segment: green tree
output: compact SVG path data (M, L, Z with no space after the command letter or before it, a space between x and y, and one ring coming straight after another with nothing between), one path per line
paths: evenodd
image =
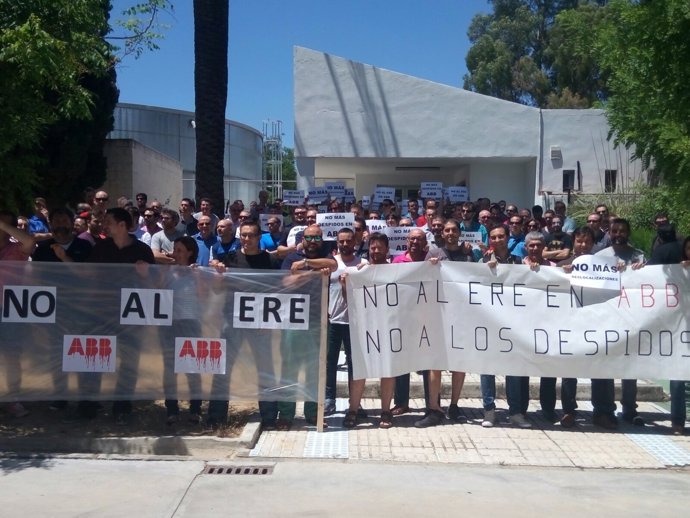
M641 0L637 2L617 0L610 2L611 20L599 33L597 55L602 65L609 74L608 84L611 94L605 108L615 141L635 147L636 155L655 168L669 184L680 188L675 192L686 199L690 189L690 48L690 4L685 0L669 0L661 1Z
M229 0L194 0L194 19L195 67L194 72L195 94L196 152L196 198L209 197L217 211L224 207L224 183L225 115L227 99L228 70L227 63L229 6Z
M109 47L103 37L108 30L108 14L110 6L109 0L80 0L28 1L0 0L0 129L0 196L4 206L16 210L25 204L32 196L37 186L51 188L44 181L42 167L49 165L49 157L43 152L42 145L53 127L60 122L90 120L98 103L87 83L107 77L112 70L112 58Z
M466 57L468 72L464 77L464 87L475 92L537 107L588 107L605 98L595 60L591 58L592 36L581 30L596 27L604 15L604 9L598 6L606 1L550 0L489 0L493 7L493 14L475 16L467 33L472 45Z

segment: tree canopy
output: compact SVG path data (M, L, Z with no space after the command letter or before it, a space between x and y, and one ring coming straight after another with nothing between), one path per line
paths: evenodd
M467 73L464 78L464 87L475 92L537 107L566 107L577 108L590 107L606 98L605 83L593 56L594 48L593 41L596 27L604 21L606 11L601 6L606 1L550 0L490 0L494 13L474 16L467 34L472 45L466 57Z
M629 146L634 145L638 156L657 169L672 184L683 188L684 197L690 190L690 70L690 3L686 0L642 1L636 2L616 0L609 3L611 20L599 32L597 51L598 59L609 75L608 83L611 93L606 109L614 140Z
M69 125L77 121L92 120L95 108L104 99L96 99L91 86L100 79L113 84L106 96L113 97L114 85L109 47L103 38L108 29L108 14L110 6L108 0L55 0L51 2L0 0L0 126L0 191L4 206L15 210L33 195L34 189L43 179L40 169L50 166L51 157L42 152L41 145L58 123ZM66 186L70 179L62 179L54 184Z

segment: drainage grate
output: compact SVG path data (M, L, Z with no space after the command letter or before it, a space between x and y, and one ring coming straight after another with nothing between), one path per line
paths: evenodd
M273 466L259 465L260 466L254 465L255 466L247 465L238 466L226 465L207 465L201 474L218 475L268 475L273 473Z

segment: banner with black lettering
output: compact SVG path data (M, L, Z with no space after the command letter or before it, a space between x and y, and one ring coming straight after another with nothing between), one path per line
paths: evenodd
M349 275L347 283L354 375L356 379L397 375L423 369L443 369L491 374L597 378L627 378L690 379L690 269L679 266L652 266L622 272L620 288L614 291L570 284L570 275L556 267L542 267L536 272L523 265L499 265L494 270L483 264L443 261L436 265L427 262L396 265L371 265ZM607 265L587 266L602 269L597 273L608 278Z
M199 399L273 400L277 401L316 400L322 318L322 275L315 273L297 276L278 271L241 270L220 274L211 269L170 266L20 262L3 261L0 276L0 401L29 400Z

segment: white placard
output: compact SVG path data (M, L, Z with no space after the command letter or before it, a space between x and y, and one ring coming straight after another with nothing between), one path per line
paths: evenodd
M352 229L354 228L354 219L355 215L352 213L326 213L324 214L317 214L317 224L321 227L324 241L337 241L337 232L346 227Z
M173 290L133 289L128 289L122 288L121 293L120 318L120 324L135 325L151 325L168 326L172 324L173 297Z
M578 286L614 290L620 290L620 273L617 266L615 258L605 258L593 255L584 255L574 259L572 265L571 284Z
M430 199L440 200L443 195L443 182L421 182L420 187L421 197L425 199L432 198Z
M378 220L366 220L366 225L369 233L378 232L383 232L388 226L385 220Z
M455 203L469 201L469 192L467 187L461 186L450 186L446 188L447 198L451 203Z
M395 187L377 187L374 193L373 203L378 204L382 203L384 199L389 199L393 201L395 200Z
M479 246L480 244L484 244L481 231L469 232L462 230L460 240L467 242L473 245Z
M42 323L49 324L55 323L57 296L57 291L55 287L45 286L28 286L6 285L1 292L3 301L1 318L2 322Z
M361 200L361 204L364 209L368 209L370 207L371 201L370 196L368 195L364 195Z
M328 192L331 199L336 199L336 198L340 199L344 197L345 193L345 182L325 182L325 186Z
M63 372L115 372L116 364L116 358L117 340L116 336L84 335L64 335L63 342L62 368Z
M305 199L305 195L304 190L283 190L283 204L289 206L299 206L304 204Z
M416 227L388 227L384 229L384 233L389 237L389 255L392 257L404 254L407 250L407 239L409 232Z
M344 202L349 203L354 203L355 201L354 188L345 188L344 195Z
M266 293L258 293L236 292L234 296L233 317L233 328L262 329L282 329L305 330L309 329L309 311L310 295L306 294Z
M308 204L317 204L325 202L329 196L328 190L324 187L313 187L308 190Z
M191 373L226 374L227 353L226 340L217 338L191 337L175 337L175 358L174 373Z

